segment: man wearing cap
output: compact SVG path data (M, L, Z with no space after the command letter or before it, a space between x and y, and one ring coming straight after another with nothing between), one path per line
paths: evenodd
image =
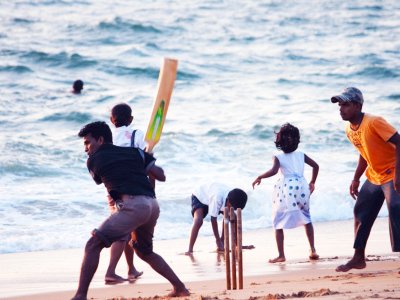
M331 98L331 103L338 103L342 119L349 122L346 127L347 137L360 153L358 162L350 188L350 194L356 201L354 208L355 232L354 247L355 251L353 256L347 263L336 267L337 272L346 272L352 269L362 269L366 267L365 250L370 231L386 198L389 215L389 227L391 243L393 252L400 252L400 136L394 127L381 117L362 112L363 96L360 90L354 87L348 87L341 94ZM360 178L366 170L366 179L359 191Z

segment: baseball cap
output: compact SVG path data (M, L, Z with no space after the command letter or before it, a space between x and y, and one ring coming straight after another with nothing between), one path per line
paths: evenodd
M344 89L340 95L338 95L331 97L331 101L332 103L343 102L354 102L359 103L362 105L364 101L363 96L360 90L354 87L349 87L345 89Z

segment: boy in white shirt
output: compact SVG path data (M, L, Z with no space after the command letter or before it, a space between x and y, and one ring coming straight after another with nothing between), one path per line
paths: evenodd
M115 125L115 127L112 133L113 135L113 144L118 146L125 147L132 147L139 148L145 150L147 145L144 139L144 134L141 130L133 128L131 124L133 120L132 112L131 108L128 104L122 103L114 106L111 111L110 121ZM132 142L132 134L134 134L133 143Z
M111 111L110 121L115 125L112 135L113 137L113 144L117 146L126 147L132 147L139 148L143 150L146 148L146 144L144 140L144 135L142 131L138 129L134 129L131 124L133 120L132 111L131 107L127 104L121 103L114 106ZM115 284L124 282L126 279L116 274L115 271L117 264L123 252L124 252L128 266L128 280L131 281L136 279L144 273L137 271L133 263L134 253L133 248L129 245L129 241L117 241L111 245L110 262L105 277L106 284ZM109 206L112 213L116 212L116 204L108 194Z
M247 201L247 195L242 189L231 189L225 185L220 183L202 184L194 190L191 197L192 203L193 226L191 232L188 251L184 254L189 255L193 254L193 248L204 219L209 212L211 219L211 223L217 246L217 251L224 251L224 245L221 237L219 233L217 220L218 214L222 213L223 207L232 207L236 210L238 208L244 209Z

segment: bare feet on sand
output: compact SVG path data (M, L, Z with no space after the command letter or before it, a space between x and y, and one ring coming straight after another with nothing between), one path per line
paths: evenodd
M353 258L345 264L341 265L339 265L336 269L337 272L346 272L352 269L363 269L366 267L366 263L364 259L357 259Z
M168 297L179 297L190 296L190 294L189 290L187 290L184 286L182 289L178 289L174 288L173 291L171 291L168 295Z
M124 282L128 280L122 277L117 275L112 275L114 276L106 276L105 279L105 284L110 285L115 284L119 284Z
M281 257L279 256L273 259L270 259L269 262L270 263L284 262L286 261L285 257Z
M314 251L314 253L312 250L309 256L309 259L312 260L317 260L319 259L319 255Z
M135 270L134 272L128 274L128 279L129 281L133 281L140 277L143 273L143 271L139 271Z
M70 299L73 300L87 300L87 298L88 297L84 296L78 294L76 295L72 298Z

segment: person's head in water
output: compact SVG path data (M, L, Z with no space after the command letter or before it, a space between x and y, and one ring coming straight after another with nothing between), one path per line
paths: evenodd
M83 88L84 84L82 80L78 79L79 80L74 81L73 86L73 90L72 92L76 94L80 94Z
M111 111L110 121L117 127L128 126L132 123L133 120L132 111L131 107L127 104L125 103L121 103L114 106Z
M275 142L276 148L281 150L285 153L290 153L294 151L298 148L298 144L300 143L300 136L299 129L289 123L285 123L276 134L276 138Z

